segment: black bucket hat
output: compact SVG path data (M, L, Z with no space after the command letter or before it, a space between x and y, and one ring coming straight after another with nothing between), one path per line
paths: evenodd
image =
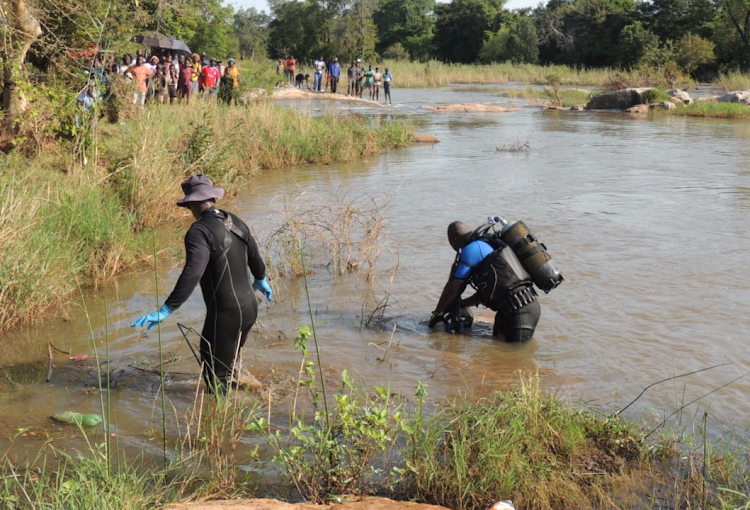
M212 199L221 199L224 195L224 189L213 187L212 183L208 176L201 174L196 174L181 183L182 190L186 195L175 203L181 207L188 207L188 203L193 202L201 202Z

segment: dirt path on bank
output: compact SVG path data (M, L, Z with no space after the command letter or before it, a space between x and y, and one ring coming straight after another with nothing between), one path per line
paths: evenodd
M324 505L305 503L292 504L272 499L245 499L201 502L178 504L167 506L165 510L449 510L444 507L419 503L394 501L386 498L366 497L357 501Z

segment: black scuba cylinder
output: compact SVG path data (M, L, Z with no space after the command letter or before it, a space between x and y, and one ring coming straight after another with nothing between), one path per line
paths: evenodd
M548 293L559 285L564 279L562 273L551 260L551 256L547 251L545 245L539 242L521 220L509 225L503 222L503 228L499 238L511 247L523 266L530 275L534 284L546 293Z

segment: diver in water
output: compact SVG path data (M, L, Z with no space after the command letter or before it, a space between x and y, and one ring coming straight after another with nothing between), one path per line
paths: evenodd
M531 277L511 248L496 236L489 235L479 236L466 224L456 220L448 226L448 239L450 244L457 253L450 277L444 288L436 308L432 313L428 326L432 329L439 322L445 320L446 315L456 317L464 307L483 305L496 312L493 336L503 335L507 342L517 342L529 340L533 335L541 315L541 311ZM461 296L468 283L478 291L466 300L461 300Z
M144 316L133 322L132 327L148 326L149 331L161 322L188 299L199 282L207 309L207 313L201 337L200 350L203 367L203 376L210 391L226 391L229 383L239 379L235 365L238 354L256 320L258 304L253 290L261 291L268 300L272 301L272 290L266 279L264 263L254 239L245 223L235 215L215 207L216 200L223 197L224 189L214 188L208 176L197 174L182 183L184 197L177 202L177 206L189 208L196 220L185 235L186 259L184 268L172 292L160 310ZM248 267L255 280L251 285L248 276Z

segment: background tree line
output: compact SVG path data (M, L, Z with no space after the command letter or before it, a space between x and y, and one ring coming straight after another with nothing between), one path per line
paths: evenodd
M437 3L433 0L270 0L271 14L257 21L255 28L270 58L292 55L302 60L312 60L322 55L348 61L355 57L422 60L437 59L441 61L463 63L505 61L595 67L673 66L689 73L750 68L750 0L550 0L534 9L507 10L504 0L453 0L449 3Z
M63 72L53 73L57 78L79 74L81 69L91 64L74 56L93 46L111 56L126 50L134 52L133 36L144 30L154 30L185 41L193 50L221 58L230 55L241 58L296 56L298 60L310 62L321 55L327 58L335 56L345 63L357 57L369 60L386 59L436 60L460 63L508 61L521 63L564 64L572 66L630 68L642 66L669 68L701 78L720 71L750 69L750 0L549 0L532 9L508 10L504 0L453 0L447 4L431 0L269 0L270 13L249 9L236 10L216 0L0 0L0 22L5 40L0 62L3 67L4 112L12 110L11 91L17 90L24 57L31 70L48 71L52 66Z

